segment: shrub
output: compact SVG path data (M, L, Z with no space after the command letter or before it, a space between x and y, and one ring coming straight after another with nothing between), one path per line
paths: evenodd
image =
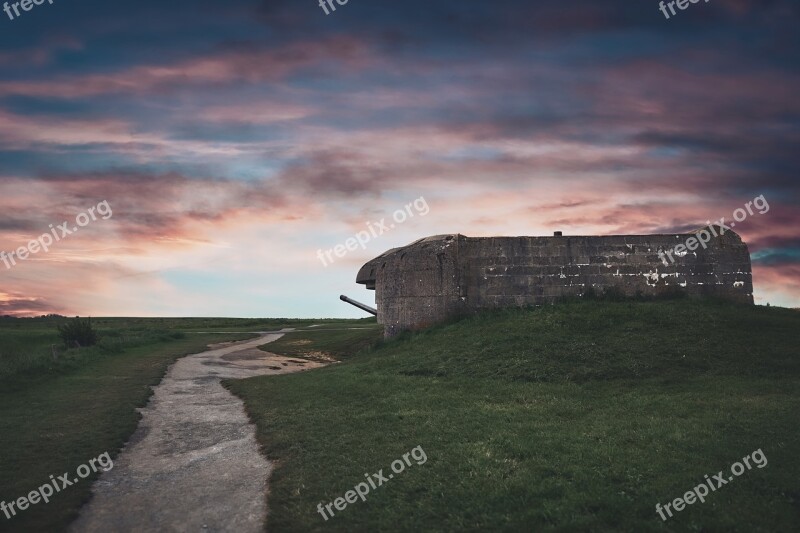
M77 317L76 318L58 326L58 330L61 337L64 341L67 347L81 347L92 346L97 343L97 334L92 326L90 318L84 320Z

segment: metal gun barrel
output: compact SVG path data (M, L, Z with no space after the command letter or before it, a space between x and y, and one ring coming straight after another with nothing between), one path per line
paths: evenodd
M340 300L344 302L348 303L373 315L377 316L377 309L371 307L349 298L344 295L340 295Z

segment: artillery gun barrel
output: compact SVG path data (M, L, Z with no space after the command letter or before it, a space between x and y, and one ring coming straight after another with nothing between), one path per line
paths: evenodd
M344 302L348 303L356 307L373 315L377 316L377 309L371 307L349 298L344 295L340 295L340 300Z

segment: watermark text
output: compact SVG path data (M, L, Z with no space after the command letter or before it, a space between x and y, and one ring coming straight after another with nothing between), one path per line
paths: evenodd
M738 477L748 470L752 469L750 462L751 458L757 468L762 468L768 465L767 459L760 448L742 459L742 462L736 462L731 465L730 470L733 475L726 477L724 471L720 471L711 477L705 475L703 481L692 489L684 494L682 498L677 498L662 507L660 503L656 503L656 511L664 522L667 518L664 513L665 510L669 518L673 516L672 508L676 512L682 511L687 504L692 506L697 500L704 504L706 496L734 480L734 476Z
M323 507L322 503L318 503L317 510L326 521L335 515L333 507L338 511L342 511L346 508L348 504L356 503L359 498L364 502L371 489L375 490L394 477L394 474L399 474L403 472L407 466L412 466L412 457L417 465L424 465L427 461L427 455L421 446L417 446L409 452L403 454L401 459L397 459L391 463L391 469L393 473L384 476L384 469L372 474L364 474L366 480L355 485L353 489L345 492L344 497L335 498L332 502L328 503Z
M97 214L104 220L111 218L113 213L107 201L103 201L84 212L78 214L75 219L75 224L71 229L66 221L56 226L49 224L50 232L43 234L36 239L28 242L26 246L22 246L10 252L0 251L0 259L5 265L7 270L16 265L18 260L27 260L32 254L36 254L41 251L48 252L50 246L64 238L79 231L80 227L85 227L92 221L97 220Z
M415 212L421 216L425 216L429 213L430 209L424 197L421 197L405 205L404 209L397 209L392 215L393 222L387 222L385 217L375 223L367 222L366 226L368 231L364 230L357 232L356 235L345 240L344 244L340 244L331 249L324 251L320 248L317 252L317 257L325 267L334 262L334 255L338 258L342 258L350 251L355 251L360 247L366 250L366 246L372 239L384 234L395 228L397 224L401 224L410 218L415 217Z
M101 471L106 472L113 468L113 463L107 451L99 456L90 460L87 464L80 465L76 471L77 477L70 478L70 474L66 472L59 476L50 475L50 480L28 494L10 502L0 501L0 510L9 520L19 512L26 510L30 505L34 505L40 502L48 503L53 495L61 491L98 471L98 464Z

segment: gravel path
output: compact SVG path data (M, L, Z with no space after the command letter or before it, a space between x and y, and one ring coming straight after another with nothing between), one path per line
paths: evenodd
M263 333L258 339L214 346L211 350L182 358L175 363L157 387L149 403L141 412L143 417L134 435L114 462L114 467L94 483L92 500L81 511L80 516L71 527L72 532L226 531L247 532L263 531L267 513L266 486L272 464L260 454L255 436L255 428L245 414L243 402L221 386L220 379L293 372L319 367L321 363L279 356L258 350L257 346L276 340L283 335L278 333Z

